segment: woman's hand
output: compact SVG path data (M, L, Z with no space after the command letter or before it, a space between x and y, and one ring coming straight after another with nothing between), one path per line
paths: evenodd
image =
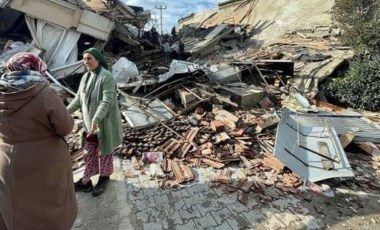
M87 135L88 138L91 134L93 134L97 129L97 123L93 122L92 125L91 129Z

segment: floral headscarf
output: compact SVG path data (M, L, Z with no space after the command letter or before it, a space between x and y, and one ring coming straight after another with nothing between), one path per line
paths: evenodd
M35 71L39 72L42 76L45 76L45 73L47 69L47 67L43 60L41 58L34 54L29 52L20 52L22 53L18 53L8 60L7 64L7 68L11 71L17 71L28 70Z

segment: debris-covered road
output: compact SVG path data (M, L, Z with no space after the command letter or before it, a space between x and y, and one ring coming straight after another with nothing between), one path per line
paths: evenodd
M95 198L90 194L78 193L79 215L73 229L77 230L82 229L222 229L361 229L379 229L380 225L380 196L376 190L363 191L356 186L351 188L344 182L332 189L325 192L308 190L295 192L286 192L276 187L262 185L259 192L248 192L245 206L240 200L243 191L228 192L223 186L217 186L210 182L210 177L220 174L220 170L214 170L208 167L195 169L198 181L174 189L160 189L157 180L152 180L149 174L149 167L142 171L137 171L131 168L131 162L115 158L117 166L108 189L103 196ZM241 168L231 166L231 180L238 181L241 174ZM122 172L131 171L134 175L127 179ZM75 177L80 178L80 170Z

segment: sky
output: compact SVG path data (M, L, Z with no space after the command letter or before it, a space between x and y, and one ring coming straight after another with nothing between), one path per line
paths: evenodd
M155 8L155 6L160 7L167 7L167 9L162 10L163 32L170 33L172 28L177 25L178 19L189 15L192 13L196 13L203 12L209 9L217 7L218 2L222 2L225 0L159 0L161 1L153 0L121 0L125 3L129 5L140 6L144 8L144 10L150 10L152 14L152 18L157 19L157 24L156 28L159 33L161 31L160 22L160 10ZM152 27L152 23L147 26Z

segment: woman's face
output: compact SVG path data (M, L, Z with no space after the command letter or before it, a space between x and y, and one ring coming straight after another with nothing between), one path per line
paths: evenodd
M99 66L99 62L93 55L89 53L85 53L83 56L83 60L86 67L88 71L94 71Z

